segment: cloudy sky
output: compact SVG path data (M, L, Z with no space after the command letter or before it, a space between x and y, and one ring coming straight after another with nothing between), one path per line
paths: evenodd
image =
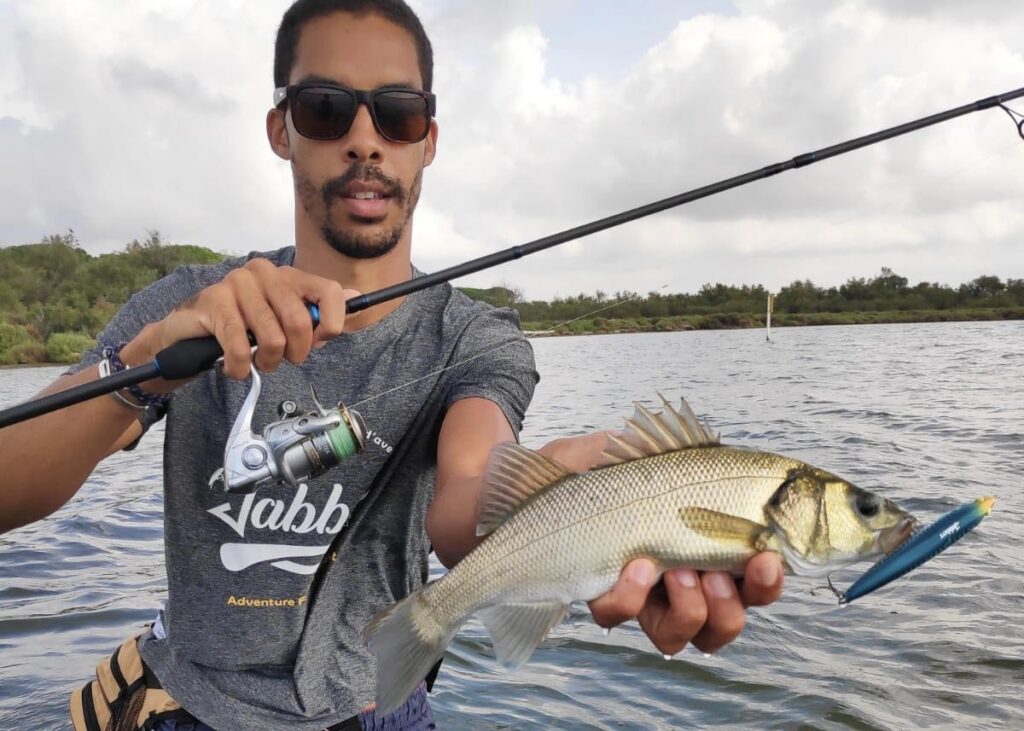
M819 0L415 0L435 48L440 154L427 173L415 227L414 259L423 270L437 269L888 126L1024 86L1024 4L1017 0L914 0L830 2ZM292 243L292 200L289 168L269 151L263 119L270 102L273 36L286 0L0 0L0 245L27 243L73 228L85 250L112 251L156 228L167 240L238 253ZM1024 145L1004 113L994 109L680 208L463 280L476 286L511 283L536 299L593 290L694 291L706 282L761 283L774 289L799 277L827 286L889 267L911 279L957 284L984 273L1024 278Z

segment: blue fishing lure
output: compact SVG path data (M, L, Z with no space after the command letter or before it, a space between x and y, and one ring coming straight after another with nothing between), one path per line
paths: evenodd
M842 606L871 593L920 566L954 544L980 523L990 513L995 501L994 497L985 497L962 505L947 513L925 528L917 532L894 551L880 560L869 569L844 593L834 589Z

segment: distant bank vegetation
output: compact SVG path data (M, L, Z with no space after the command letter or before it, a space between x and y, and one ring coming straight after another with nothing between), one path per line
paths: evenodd
M133 294L180 265L214 263L225 256L200 246L168 244L153 230L143 241L133 240L121 252L92 256L80 247L72 230L65 234L48 236L41 243L0 248L0 364L75 363L118 309ZM925 282L911 286L907 279L886 268L873 278L852 278L839 287L819 287L808 280L796 281L777 292L773 322L779 326L968 320L1024 319L1024 279L1002 279L990 274L955 287ZM584 294L545 301L526 301L517 288L505 286L483 289L461 288L469 297L518 310L525 329L556 334L571 334L763 327L768 291L761 285L706 284L695 294L676 294L623 292Z

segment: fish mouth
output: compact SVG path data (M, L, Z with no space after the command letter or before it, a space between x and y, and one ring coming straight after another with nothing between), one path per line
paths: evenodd
M913 536L921 527L921 522L911 515L906 515L901 522L892 528L883 532L879 537L879 547L884 555L887 556L897 549Z

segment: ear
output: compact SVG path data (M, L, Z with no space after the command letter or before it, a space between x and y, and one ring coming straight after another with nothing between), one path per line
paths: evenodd
M425 140L424 156L423 167L431 165L436 153L436 146L438 135L438 126L436 120L431 120L431 128Z
M274 108L268 111L266 119L266 127L268 140L272 149L277 156L284 160L291 160L291 152L287 126L286 107L281 108Z

